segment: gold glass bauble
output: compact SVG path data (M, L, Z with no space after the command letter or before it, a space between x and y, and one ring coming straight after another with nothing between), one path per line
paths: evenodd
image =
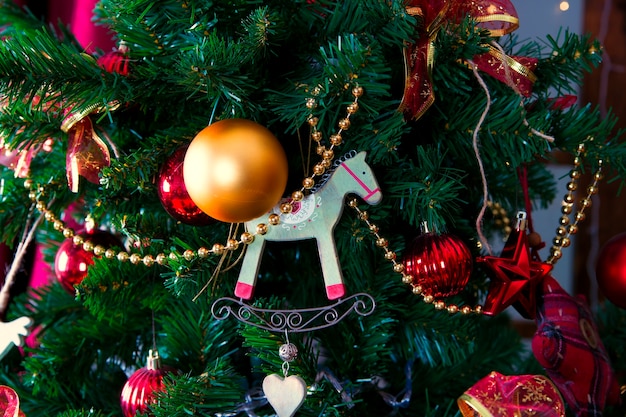
M275 136L265 127L252 121L243 119L226 119L212 124L199 132L190 144L185 156L183 167L184 182L190 197L197 206L210 217L225 222L245 222L259 217L268 212L282 197L286 186L288 173L287 158L284 150Z

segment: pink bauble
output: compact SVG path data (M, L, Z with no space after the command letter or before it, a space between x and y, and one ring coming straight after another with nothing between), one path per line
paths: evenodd
M82 245L74 245L73 239L68 239L62 243L57 252L54 266L56 276L59 282L66 291L71 294L75 294L75 290L74 286L80 283L87 275L88 271L88 267L94 263L94 253L83 249ZM99 230L93 230L89 232L83 230L76 235L82 237L84 241L89 241L96 245L100 245L106 248L115 247L122 247L121 242L114 236L107 232Z
M451 234L439 234L428 232L416 237L408 247L403 259L405 272L413 277L412 285L421 285L424 295L430 295L437 298L458 294L467 284L472 270L473 260L469 249L461 239Z
M203 226L213 223L215 220L203 212L193 201L189 195L183 179L183 164L186 152L189 145L184 145L175 151L165 162L161 167L157 181L158 196L166 212L176 220L188 224L196 226Z
M177 372L173 367L161 366L158 352L150 351L146 367L140 368L132 374L124 385L120 398L121 409L124 417L134 417L138 411L142 414L148 412L148 406L155 403L156 393L165 391L163 379L168 373Z
M626 309L626 232L615 236L607 242L601 250L596 265L596 277L599 287L605 297L617 306Z

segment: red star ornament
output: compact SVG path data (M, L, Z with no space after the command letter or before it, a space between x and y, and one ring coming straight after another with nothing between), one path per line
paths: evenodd
M512 304L522 316L529 319L534 319L535 315L536 295L537 286L541 283L544 277L548 276L553 266L549 264L532 260L529 249L525 227L525 218L522 218L516 229L512 231L499 257L491 256L478 257L476 262L483 263L487 266L491 282L487 297L484 304L483 312L488 315L497 315Z

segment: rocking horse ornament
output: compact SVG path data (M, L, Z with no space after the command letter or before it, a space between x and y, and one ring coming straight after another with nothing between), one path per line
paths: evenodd
M257 235L253 244L248 245L234 292L237 297L247 300L252 298L263 252L266 241L295 241L307 239L316 239L327 296L330 301L343 297L346 293L333 235L334 229L343 211L344 196L352 192L373 206L381 202L382 196L379 186L371 169L365 161L366 152L357 153L353 151L337 161L328 174L326 180L316 191L298 202L292 202L293 208L291 213L282 215L280 225L269 228L265 235ZM254 229L264 218L260 218L246 222L246 227ZM271 210L275 213L280 213L279 205Z

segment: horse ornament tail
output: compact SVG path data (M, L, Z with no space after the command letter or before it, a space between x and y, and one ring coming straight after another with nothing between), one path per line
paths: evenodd
M253 296L262 256L266 241L296 241L313 238L317 241L318 252L322 269L327 298L332 301L343 297L346 293L333 234L334 229L340 218L344 205L344 199L347 194L356 194L369 204L374 205L379 203L382 199L380 188L371 168L365 161L366 153L352 151L336 161L326 176L325 181L310 194L298 202L292 202L293 210L288 214L282 214L280 225L270 227L265 235L256 235L253 243L247 246L234 294L241 299L249 300ZM246 223L247 230L253 230L260 223L265 223L267 215ZM279 207L283 200L267 214L280 213Z

